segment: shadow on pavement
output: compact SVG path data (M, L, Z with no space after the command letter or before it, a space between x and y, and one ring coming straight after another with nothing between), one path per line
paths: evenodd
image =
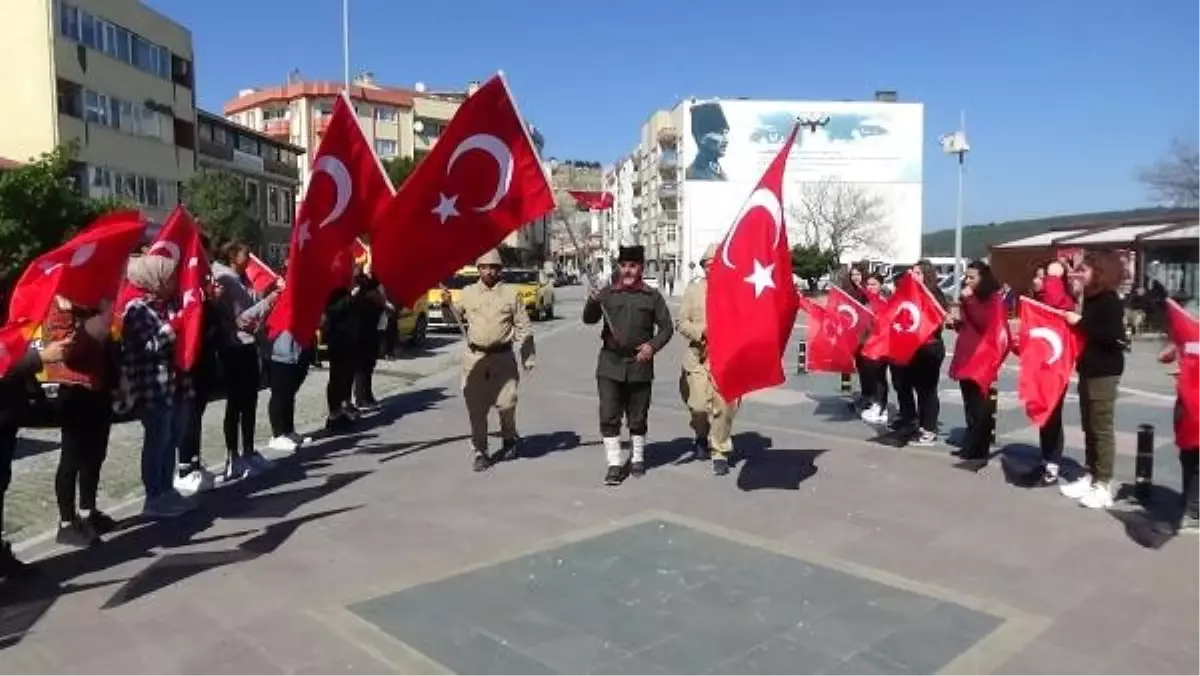
M1177 535L1177 525L1183 514L1182 496L1177 490L1155 483L1142 495L1138 495L1134 484L1124 483L1115 491L1115 499L1121 507L1108 510L1110 515L1123 524L1127 537L1135 543L1145 548L1156 549L1160 548Z
M1016 487L1029 489L1041 486L1042 466L1042 459L1040 447L1024 443L1010 443L1002 447L999 452L1001 467L1006 483ZM1063 457L1060 466L1060 476L1073 477L1083 474L1083 468L1073 458ZM1056 490L1056 486L1046 486Z
M210 569L270 554L282 544L304 524L357 508L346 508L304 515L273 523L228 551L157 554L157 550L169 550L235 539L253 533L253 529L206 537L197 537L220 519L284 519L305 505L328 496L372 473L363 471L310 476L310 470L328 465L323 458L353 440L343 438L304 447L293 455L278 459L272 469L263 475L242 480L204 494L197 508L176 519L148 522L138 516L127 519L97 547L71 550L37 563L38 574L33 578L6 580L0 586L0 648L17 644L57 600L64 595L109 585L124 583L102 607L110 609ZM75 584L72 580L140 559L150 559L150 564L127 580L118 579L95 583ZM322 480L314 485L279 491L272 490L312 478Z
M860 420L861 418L852 399L844 395L822 395L810 394L809 397L817 404L812 415L817 416L824 416L827 421L834 422L843 422Z
M575 449L581 446L581 437L578 433L571 431L556 431L558 432L541 433L523 437L519 447L519 459L537 459L553 453ZM592 442L587 445L596 445L600 442Z
M453 333L433 334L427 334L425 340L418 346L405 346L402 350L399 357L396 361L402 361L406 359L432 357L441 354L436 350L461 341L461 336L456 329Z
M678 437L674 439L647 444L645 451L645 466L647 470L678 463L684 456L691 453L693 449L694 441L693 437Z
M739 470L736 484L740 490L749 491L764 489L789 490L798 490L800 483L817 474L816 458L827 451L823 449L775 449L771 438L755 432L745 432L733 436Z
M24 458L32 457L58 450L61 446L59 442L39 439L33 439L25 437L18 437L13 458L14 461Z

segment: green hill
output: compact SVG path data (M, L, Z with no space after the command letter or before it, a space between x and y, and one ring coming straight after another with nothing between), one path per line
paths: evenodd
M965 226L963 233L963 255L968 258L976 258L986 255L992 245L1023 238L1080 223L1117 222L1176 213L1179 211L1163 207L1152 207L1132 210L1071 214L1042 218ZM955 232L953 228L926 233L922 237L923 256L953 256Z

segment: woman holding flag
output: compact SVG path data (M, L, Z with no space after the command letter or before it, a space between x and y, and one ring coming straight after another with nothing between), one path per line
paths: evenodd
M1043 464L1040 471L1040 483L1047 486L1058 483L1064 444L1064 436L1062 416L1066 393L1065 389L1049 417L1039 429L1039 440ZM1077 302L1068 289L1067 272L1063 264L1057 261L1053 261L1037 269L1033 283L1033 295L1036 300L1048 306L1065 312L1076 308Z
M860 349L859 356L860 361L859 370L860 381L868 406L861 414L862 419L868 423L884 425L888 423L888 365L885 359L874 359L867 356ZM887 302L884 296L883 278L877 273L871 273L866 278L864 289L865 305L876 317L881 317Z
M911 444L915 446L931 446L937 441L937 425L940 412L940 402L938 392L942 364L945 358L945 348L940 324L917 350L909 363L893 369L893 384L900 409L901 419L898 426L898 430L911 436ZM948 306L945 297L937 285L936 272L929 260L920 260L908 273L926 289L943 311Z
M959 455L965 460L985 460L989 453L994 419L990 413L987 393L994 383L1001 364L1008 351L1006 312L998 284L989 265L976 259L966 267L957 318L952 323L957 333L953 355L948 374L951 378L959 381L964 409L966 433Z

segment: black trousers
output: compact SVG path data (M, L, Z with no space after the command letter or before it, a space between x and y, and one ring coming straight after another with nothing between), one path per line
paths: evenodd
M991 434L993 425L987 393L976 382L962 379L959 383L963 402L966 430L961 449L961 457L966 458L985 458L989 455Z
M1064 443L1064 435L1062 417L1066 394L1066 389L1045 424L1039 430L1039 440L1043 462L1061 465Z
M1181 449L1179 456L1182 473L1181 499L1184 515L1194 518L1200 517L1200 449Z
M5 495L10 484L12 475L12 465L15 456L18 428L14 421L0 420L0 524L4 523L3 518ZM1 414L0 417L9 417Z
M79 510L95 510L102 464L106 458L111 420L111 399L106 391L91 390L80 386L65 385L61 388L62 406L61 452L55 480L56 499L61 521L68 522L76 518L76 486L78 486Z
M341 411L344 405L350 402L356 371L355 356L352 350L335 350L331 349L328 354L328 362L329 376L326 391L329 414L333 415Z
M860 356L857 363L859 376L864 398L871 404L876 404L885 409L888 403L889 388L887 381L889 367L885 362L865 358Z
M597 377L599 401L600 434L604 437L615 437L620 436L623 418L626 421L631 435L646 435L648 428L648 414L652 392L652 381L636 382L620 381L603 377Z
M889 364L888 369L891 374L892 384L898 406L897 425L903 427L917 427L917 408L914 390L910 382L909 365Z
M232 455L238 451L239 429L241 433L241 449L245 452L253 451L258 393L260 385L260 361L257 348L253 345L239 345L222 350L220 356L226 380L226 405L223 426L224 437L227 450Z
M396 312L387 312L386 317L386 325L382 337L382 356L389 359L395 356L399 343L399 339L398 316Z
M196 396L189 411L189 420L183 437L178 449L178 470L181 474L186 474L193 470L203 467L201 456L201 449L203 416L209 401L210 393L202 388L196 388Z
M268 405L268 415L273 437L285 436L295 433L295 404L296 396L307 375L308 367L304 364L291 364L272 361L270 365L270 397Z
M369 345L363 345L356 360L353 382L353 392L356 403L360 405L372 405L376 403L372 385L373 375L378 359L376 355L378 350L377 345L373 343Z

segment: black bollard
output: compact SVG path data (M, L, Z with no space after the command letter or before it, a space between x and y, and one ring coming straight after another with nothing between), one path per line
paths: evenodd
M803 374L807 372L806 365L806 341L800 340L798 346L797 367L796 374Z
M998 389L993 386L988 389L988 408L987 412L989 428L990 432L989 437L989 443L994 447L997 443L997 426L998 404Z
M850 374L842 373L840 376L840 383L839 390L842 395L849 395L852 391Z
M1149 424L1139 424L1137 435L1137 445L1135 461L1135 477L1134 494L1137 499L1144 501L1149 499L1152 486L1154 457L1154 426Z

